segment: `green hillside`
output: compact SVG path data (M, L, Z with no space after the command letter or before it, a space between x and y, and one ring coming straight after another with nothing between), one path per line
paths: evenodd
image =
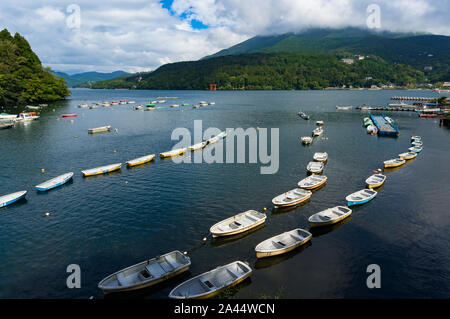
M17 33L13 36L5 29L0 32L0 106L4 106L17 105L29 103L54 101L64 98L70 94L64 79L56 77L49 68L43 68L38 57L32 50L26 39Z
M87 72L70 75L66 73L62 72L54 72L57 76L62 77L66 80L68 87L89 87L89 83L110 79L126 75L129 75L129 73L122 71L115 71L110 73L92 72Z

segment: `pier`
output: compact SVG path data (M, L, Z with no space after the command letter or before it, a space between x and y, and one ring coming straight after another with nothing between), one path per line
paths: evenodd
M371 114L370 117L378 129L378 135L398 136L399 132L398 127L394 124L391 123L386 120L385 116L378 116Z
M425 97L418 97L400 96L395 96L391 97L391 100L410 101L430 101L435 99L437 98Z

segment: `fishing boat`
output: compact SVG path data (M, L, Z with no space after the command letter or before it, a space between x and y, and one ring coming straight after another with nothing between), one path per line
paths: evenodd
M303 136L305 137L301 137L300 140L301 140L303 144L311 144L313 140L313 138L308 136Z
M264 223L266 219L266 214L253 210L249 210L244 212L243 212L219 222L210 227L210 231L213 237L225 236L229 236L234 235L245 232L260 225Z
M307 166L307 171L314 174L319 174L323 171L324 165L324 163L322 162L309 162Z
M320 121L316 121L316 125L319 126L323 126L324 125L324 121L318 120Z
M61 116L62 118L66 118L77 117L77 114L62 114Z
M423 147L421 146L414 146L407 149L412 152L419 153L422 151Z
M261 258L274 256L286 253L293 250L311 240L312 234L304 229L297 228L293 230L285 232L267 239L260 243L255 247L256 257Z
M207 144L207 141L203 141L203 142L192 145L187 148L191 151L193 151L204 148Z
M0 129L5 129L12 128L14 125L14 120L4 119L0 119Z
M406 153L402 153L397 156L402 159L409 160L417 157L417 153L413 152L404 152Z
M337 223L344 219L348 217L352 214L352 210L347 207L343 206L335 206L337 207L329 208L317 213L310 216L308 220L311 227L325 226Z
M14 119L16 120L14 121L21 122L29 122L35 120L36 120L40 117L38 116L37 116L35 112L31 112L33 113L20 113L18 117Z
M352 108L352 106L336 106L336 109L339 110L351 110Z
M151 161L155 158L155 154L150 154L152 155L148 155L137 158L126 162L126 164L129 168L130 167L141 165L147 163Z
M367 178L365 182L368 188L370 189L379 187L385 183L386 177L385 175L381 174L374 174Z
M414 141L410 143L412 144L410 145L417 146L423 146L423 143L420 141Z
M172 151L164 152L160 153L160 158L166 158L180 155L186 152L187 148L179 148L181 149L170 150Z
M314 175L314 174L305 178L298 182L298 187L305 189L311 190L312 189L318 188L325 184L328 178L324 175Z
M313 136L318 136L322 135L323 131L324 130L320 127L319 127L313 130Z
M85 176L90 176L104 174L108 173L121 169L121 163L115 163L117 164L113 164L99 167L82 171L82 174Z
M349 195L346 197L347 205L347 206L360 205L368 202L374 198L377 194L377 192L371 189L365 189L358 191Z
M158 284L187 271L191 264L190 258L184 255L179 251L173 251L166 254L152 258L121 270L108 276L99 282L98 287L106 294L110 293L128 291L140 289Z
M4 207L18 201L26 196L27 191L21 191L17 192L2 196L0 196L0 208L3 207Z
M88 129L88 133L92 134L96 133L107 132L111 130L111 126L103 126L101 127L100 127Z
M66 183L71 180L73 176L73 172L69 172L69 173L64 174L49 180L34 187L39 191L47 191L54 188L58 187Z
M322 162L326 162L328 158L328 154L325 152L316 152L315 154L314 152L313 158L315 161Z
M383 162L385 168L397 167L402 165L406 163L405 159L397 158L393 159L391 159Z
M378 128L374 125L368 125L366 129L368 134L372 135L376 135L378 132Z
M307 200L311 197L312 193L311 191L300 188L296 188L294 189L277 196L276 197L272 199L272 202L275 207L285 207L294 206L299 204Z
M230 287L242 282L252 274L252 269L245 263L241 261L236 261L226 265L221 266L190 279L177 286L169 293L169 297L175 299L207 298L211 297Z

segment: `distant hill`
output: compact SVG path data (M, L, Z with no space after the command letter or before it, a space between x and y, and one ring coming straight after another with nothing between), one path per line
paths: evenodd
M311 29L298 33L289 33L280 35L264 36L257 36L224 50L203 58L204 59L228 55L235 55L247 53L284 53L288 52L303 53L321 53L373 55L379 56L389 62L396 63L408 64L423 72L426 67L432 66L432 70L427 69L426 74L430 82L447 81L450 73L450 36L423 34L411 34L384 32L376 32L368 29L350 28L344 29Z
M24 37L17 33L13 37L6 28L0 32L0 107L8 107L16 105L23 105L28 103L47 102L63 99L70 94L64 79L59 78L52 74L50 68L43 68L40 60L31 48L28 42Z
M91 72L87 72L76 74L70 75L66 73L55 71L55 74L66 79L67 85L70 87L75 87L79 86L83 84L82 86L87 87L89 83L106 80L126 75L129 75L129 73L122 71L117 71L109 73Z

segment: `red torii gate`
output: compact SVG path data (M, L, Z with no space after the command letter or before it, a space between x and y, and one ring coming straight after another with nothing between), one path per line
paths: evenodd
M210 84L210 91L216 91L217 89L217 84Z

